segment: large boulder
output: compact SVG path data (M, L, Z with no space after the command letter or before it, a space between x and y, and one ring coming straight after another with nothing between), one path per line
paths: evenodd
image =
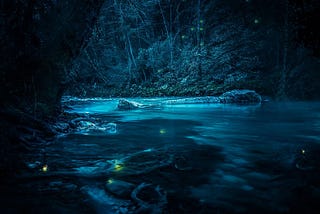
M253 90L248 90L244 89L240 90L236 89L237 90L234 90L226 92L220 96L219 97L221 103L227 103L246 104L253 104L260 103L262 99L260 95Z

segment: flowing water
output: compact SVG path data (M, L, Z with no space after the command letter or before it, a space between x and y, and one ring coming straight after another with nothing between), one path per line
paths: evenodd
M33 209L37 213L203 213L316 213L320 196L320 103L310 102L292 102L282 103L268 102L257 105L195 104L159 105L154 108L123 111L116 110L118 99L77 99L68 97L63 100L69 112L78 116L71 122L74 126L70 132L61 135L45 148L43 160L31 164L37 170L29 172L20 182L29 190L20 196L25 201L19 206ZM159 104L167 99L161 98L153 99L133 99L145 104Z

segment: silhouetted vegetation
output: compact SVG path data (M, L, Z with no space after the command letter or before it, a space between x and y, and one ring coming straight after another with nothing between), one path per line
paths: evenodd
M317 70L319 63L316 58L319 50L318 38L316 32L315 17L319 8L317 1L304 1L299 3L287 0L279 1L211 1L206 0L192 1L149 0L142 2L129 0L127 1L116 1L112 4L108 2L104 4L88 44L82 51L74 63L68 80L72 83L69 88L69 93L82 96L162 96L166 95L181 96L213 95L222 93L228 90L238 88L247 88L254 89L263 94L276 97L280 99L290 98L307 99L319 97L319 91ZM302 33L308 29L308 34Z

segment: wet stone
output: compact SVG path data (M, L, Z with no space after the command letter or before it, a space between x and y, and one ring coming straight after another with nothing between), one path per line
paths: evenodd
M120 99L117 107L118 110L130 110L139 108L139 104L135 102L129 101L125 99Z
M113 123L109 123L104 126L103 127L107 133L112 134L116 134L117 132L117 124Z
M124 181L119 180L109 179L106 184L105 187L106 191L107 191L113 194L118 197L123 198L130 198L131 193L135 187L135 185L131 183Z
M70 126L68 123L60 122L56 124L55 124L53 128L58 132L62 132L65 133L69 130Z
M252 90L248 90L242 89L244 90L234 90L226 92L219 97L221 103L227 103L246 104L252 104L261 103L262 98L261 97L259 94Z
M37 161L36 161L32 163L27 163L28 168L32 169L36 169L40 167L41 166L41 162Z

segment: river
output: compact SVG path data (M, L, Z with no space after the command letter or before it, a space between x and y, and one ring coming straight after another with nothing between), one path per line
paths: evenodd
M70 114L77 114L72 131L60 135L45 148L43 159L38 162L38 168L19 180L20 186L27 190L18 197L21 209L30 209L37 213L224 213L316 213L320 196L320 102L267 102L256 105L206 104L190 104L160 105L156 108L121 111L117 110L118 99L81 99L66 97L63 102ZM131 99L144 104L158 104L169 98L154 98L152 99Z

